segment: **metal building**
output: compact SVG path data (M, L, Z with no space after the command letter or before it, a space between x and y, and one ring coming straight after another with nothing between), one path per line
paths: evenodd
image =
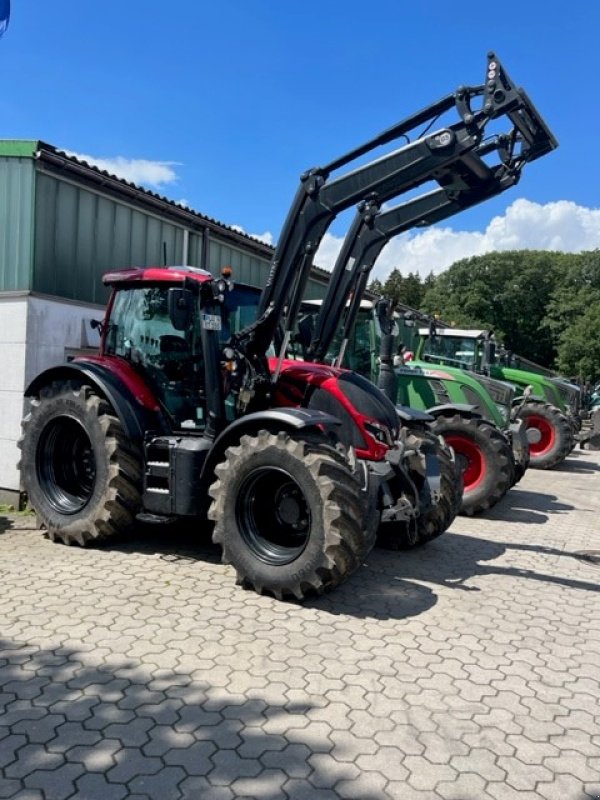
M219 274L223 266L231 265L236 281L258 287L264 286L273 249L256 239L101 170L38 140L0 140L0 351L3 357L0 381L0 501L19 497L18 443L25 385L42 369L65 360L70 354L97 345L97 334L90 328L89 320L100 317L108 295L100 279L104 272L124 267L168 264L198 266ZM315 268L306 291L309 299L323 297L329 273Z

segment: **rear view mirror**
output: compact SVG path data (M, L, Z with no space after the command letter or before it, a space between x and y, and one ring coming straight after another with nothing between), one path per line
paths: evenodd
M193 311L194 295L187 289L174 287L169 289L168 294L168 311L171 322L175 330L184 331L190 326L193 318Z

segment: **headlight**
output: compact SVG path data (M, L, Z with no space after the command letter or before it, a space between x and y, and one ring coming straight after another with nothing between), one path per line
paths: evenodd
M510 418L510 406L503 405L496 402L496 406L504 421L507 422Z

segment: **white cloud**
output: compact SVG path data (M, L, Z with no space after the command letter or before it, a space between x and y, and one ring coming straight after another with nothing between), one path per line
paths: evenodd
M267 231L261 234L251 233L247 232L243 227L235 224L229 226L234 230L243 234L248 235L268 245L273 245L273 236L271 232Z
M65 151L71 156L95 166L111 174L136 184L159 188L177 181L178 177L173 167L178 166L178 162L154 161L143 159L129 159L119 156L108 158L102 158L70 151Z
M384 248L372 271L372 276L385 280L392 269L397 268L404 274L411 271L425 276L432 271L438 274L457 260L497 250L530 249L576 252L600 248L600 209L592 209L580 206L571 201L561 200L543 205L519 198L509 206L504 215L493 218L483 232L460 231L438 226L417 232L412 231L395 238ZM342 238L326 233L314 263L331 270L342 243Z

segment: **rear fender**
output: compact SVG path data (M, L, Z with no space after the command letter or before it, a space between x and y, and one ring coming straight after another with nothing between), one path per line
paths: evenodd
M98 394L106 399L119 419L127 436L133 441L141 443L147 431L151 430L157 433L165 433L169 431L165 419L158 409L152 409L142 405L131 390L113 373L100 364L80 361L49 368L38 375L28 386L24 395L28 397L37 395L43 387L53 382L72 381L92 387Z

